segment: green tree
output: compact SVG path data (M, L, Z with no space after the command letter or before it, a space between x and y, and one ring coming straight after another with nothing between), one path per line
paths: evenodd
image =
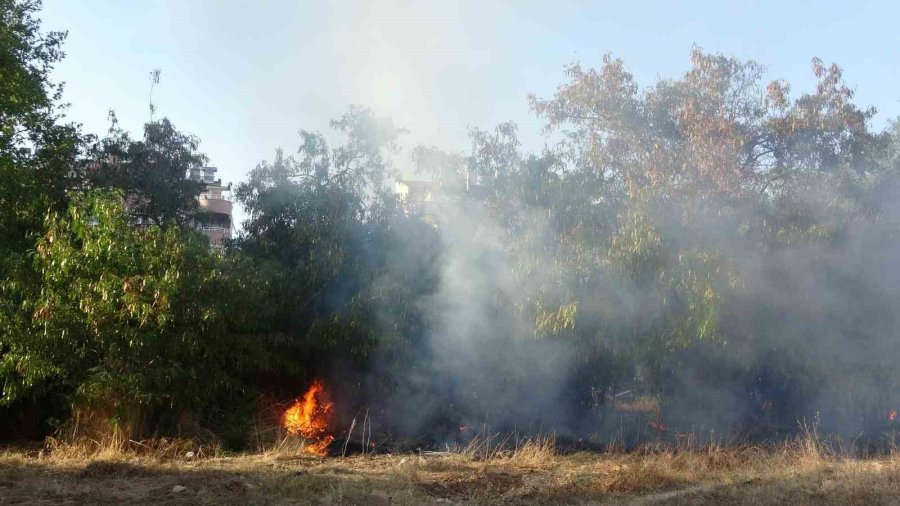
M79 147L79 137L74 126L59 123L61 112L58 103L63 89L50 81L49 75L53 67L63 56L61 46L66 34L62 32L43 32L36 14L42 4L38 1L4 0L0 4L0 277L7 270L8 254L22 252L33 244L32 236L40 231L44 214L49 207L59 210L65 207L67 190L76 180L73 163Z
M26 287L25 301L13 328L5 328L0 375L3 379L3 404L9 404L21 398L51 392L65 395L76 409L120 423L136 438L156 430L172 431L182 414L201 416L209 413L218 399L239 396L242 389L241 375L254 355L249 341L234 338L226 310L237 292L200 235L174 226L135 228L128 217L121 194L97 191L75 196L65 215L48 214L45 232L36 246L35 269L40 277L40 285Z
M12 341L19 339L21 308L30 301L24 299L28 287L36 287L41 281L30 265L27 254L42 231L44 217L49 209L62 211L67 203L67 190L80 184L75 162L81 145L80 136L75 126L62 123L61 86L50 81L49 76L54 66L63 56L61 48L66 33L43 31L37 15L41 5L39 1L3 0L0 4L0 360L4 360ZM20 404L7 410L0 409L1 423L14 427L13 418L18 410L24 411L27 406Z
M192 169L199 168L208 162L206 156L198 151L199 140L193 136L180 132L166 119L144 124L143 137L139 140L132 139L128 133L120 130L114 118L109 135L95 142L90 146L87 159L84 164L87 178L92 186L102 188L115 188L124 192L130 215L142 222L163 225L170 223L185 224L202 219L203 214L199 212L197 197L202 191L202 183L187 177Z
M692 390L687 384L715 384L747 402L749 391L762 398L779 395L777 416L786 423L811 414L808 404L833 365L808 358L820 352L816 336L833 335L834 327L820 327L812 316L814 304L826 305L817 297L794 292L814 278L843 304L839 314L873 311L874 300L834 287L825 272L830 268L848 275L860 266L845 257L847 245L885 226L885 195L893 193L886 168L887 137L869 130L874 110L857 108L839 67L813 60L812 71L818 81L814 92L792 99L786 82L763 83L764 68L757 64L693 50L691 69L679 79L662 80L642 91L620 61L607 56L599 69L567 68L568 79L550 99L530 98L534 110L547 121L547 130L562 132L562 152L573 174L592 173L603 182L589 199L615 218L606 236L594 236L580 247L604 257L609 272L618 273L621 303L606 308L585 303L585 299L611 303L581 290L578 314L620 315L609 320L628 323L616 331L655 391L687 400ZM830 346L844 349L853 339L875 339L885 324L880 321L848 328ZM844 371L842 382L861 396L870 394L862 367ZM895 247L887 241L871 241L886 258ZM709 413L719 406L685 408L682 413ZM794 293L795 299L776 303L771 293ZM689 402L709 402L701 394Z
M403 131L365 109L354 107L331 125L346 138L343 144L331 147L322 134L303 131L297 156L285 156L280 149L271 163L263 162L251 172L248 181L238 186L235 193L249 215L235 247L252 260L259 275L266 305L259 317L268 324L266 334L280 337L274 344L302 370L289 373L302 382L304 373L321 373L331 359L342 357L362 364L379 337L373 303L373 281L384 262L386 225L401 212L386 193L386 180L393 172L391 156L398 150L397 141Z

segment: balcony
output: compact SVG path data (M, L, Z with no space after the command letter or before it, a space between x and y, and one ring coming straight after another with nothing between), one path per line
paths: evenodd
M196 229L203 232L218 232L225 233L230 235L230 227L223 226L219 225L200 225L196 227Z
M199 200L199 205L201 209L207 212L223 214L230 216L232 212L232 203L221 196L218 196L206 194L201 194Z
M230 229L222 227L208 226L199 227L199 231L208 238L210 245L214 247L221 247L225 241L231 238Z

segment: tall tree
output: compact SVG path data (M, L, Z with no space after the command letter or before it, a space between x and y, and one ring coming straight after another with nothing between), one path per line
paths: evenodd
M49 75L53 67L63 56L61 48L65 32L44 32L36 15L42 5L38 0L1 0L0 5L0 260L11 252L19 252L33 244L33 236L41 229L43 217L48 208L62 209L66 204L65 191L75 183L73 168L79 145L79 137L75 126L60 124L61 112L59 104L63 87L50 81ZM0 264L0 276L4 268Z
M266 363L252 340L238 339L232 330L240 312L239 279L219 267L219 260L198 234L175 227L133 227L120 193L97 190L75 196L64 215L48 214L45 233L36 246L35 267L41 284L26 288L25 303L16 321L15 339L4 339L0 373L3 383L3 404L48 392L64 396L75 410L90 415L95 421L119 423L130 437L142 437L155 431L173 431L183 413L202 418L219 411L218 402L234 402L237 410L244 392L244 371Z
M167 118L145 124L142 139L135 140L119 128L113 114L113 120L109 135L95 142L90 146L85 164L85 173L92 186L103 188L117 188L125 193L129 213L135 218L147 223L165 225L169 223L184 224L201 218L197 198L203 188L202 183L188 177L191 169L196 169L208 162L206 156L198 151L199 141L196 137L178 131Z
M331 310L344 306L360 287L360 273L367 268L364 242L368 241L366 223L375 208L374 204L385 191L384 183L392 168L390 159L401 131L385 120L377 118L368 110L353 107L340 119L332 122L332 126L347 138L344 144L332 148L321 134L302 130L298 157L286 156L279 150L273 162L261 164L250 173L249 181L238 186L235 193L250 215L244 226L246 232L239 241L241 249L258 259L277 267L279 293L270 294L281 309L276 320L281 331L301 335L311 331L309 325L319 317L327 318Z

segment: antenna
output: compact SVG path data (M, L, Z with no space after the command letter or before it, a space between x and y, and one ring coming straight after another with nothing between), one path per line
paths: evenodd
M150 83L149 102L150 118L150 122L153 123L153 116L156 110L156 106L153 104L152 97L153 92L154 88L159 82L161 71L158 67L149 73Z
M108 131L111 136L117 130L118 126L118 120L115 111L111 108L109 108L107 120L110 124Z

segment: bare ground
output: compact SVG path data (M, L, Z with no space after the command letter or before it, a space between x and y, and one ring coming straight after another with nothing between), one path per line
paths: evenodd
M558 456L550 445L540 444L481 457L465 453L434 455L388 455L320 458L293 451L192 458L183 455L143 454L132 452L98 452L6 450L0 454L0 504L355 504L359 505L484 504L806 504L900 504L900 459L892 455L866 459L830 455L811 445L794 444L776 448L745 447L733 448L712 447L683 450L651 450L627 453L582 453Z

